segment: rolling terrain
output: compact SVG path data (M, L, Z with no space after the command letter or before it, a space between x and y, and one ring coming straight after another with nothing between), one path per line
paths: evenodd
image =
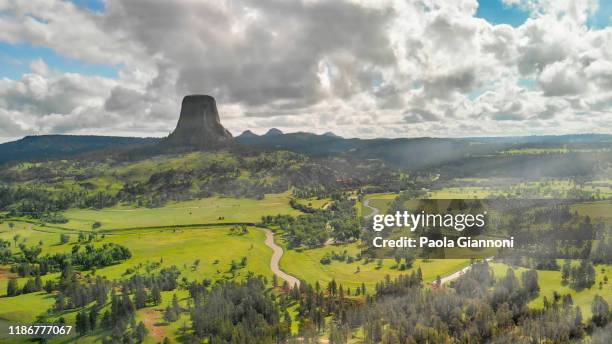
M417 161L407 169L389 162L392 156L383 154L376 147L417 144L408 140L359 143L329 135L313 138L307 135L298 146L312 146L308 140L321 140L321 146L338 147L325 153L283 146L300 152L272 149L268 146L246 151L231 146L216 150L141 152L107 147L89 156L67 153L60 159L40 156L32 161L9 162L0 168L0 243L5 243L8 256L0 266L0 324L77 322L84 312L98 311L100 325L103 313L112 311L113 301L108 296L102 304L92 301L82 306L57 308L62 295L72 292L55 285L64 279L66 266L53 267L40 276L35 271L48 261L64 256L76 262L72 272L77 285L93 283L100 277L112 283L117 293L123 294L127 284L145 283L145 287L124 292L136 304L138 292L147 295L144 303L132 311L135 323L142 323L147 332L145 343L188 341L185 336L192 335L190 306L194 304L194 283L201 283L208 290L224 283L249 283L254 276L262 276L266 292L276 296L287 314L291 336L304 336L305 316L301 299L294 296L318 285L324 291L321 297L334 297L330 288L340 287L348 305L361 305L369 297L383 300L394 280L418 274L424 294L433 291L437 279L446 282L439 292L452 294L470 270L470 258L434 259L411 257L410 264L393 254L371 254L361 237L367 216L387 212L404 192L419 198L443 199L522 198L577 199L571 211L596 221L607 221L612 185L608 177L607 137L571 137L531 139L478 139L493 157L473 156L474 150L464 151L468 164L487 166L481 159L504 159L512 169L524 167L524 161L564 158L563 164L575 165L572 159L582 159L581 154L604 157L586 171L579 168L551 174L550 169L561 169L562 165L528 165L538 170L507 177L467 176L472 168L443 167L445 162ZM555 293L572 295L574 305L581 308L585 326L592 317L591 304L596 295L611 303L610 263L597 263L594 284L580 290L561 282L561 270L533 269L501 259L491 262L489 268L500 285L508 267L514 270L519 281L524 272L535 270L540 290L526 301L529 309L542 309L544 296L550 300ZM99 327L64 339L93 344L114 335L113 328ZM119 248L130 252L104 264L88 261L86 254ZM160 291L161 301L152 300L154 284L147 282L175 272L175 285ZM32 283L37 276L42 286L51 285L49 290L24 291L9 296L10 281L21 289ZM293 138L292 134L277 134L236 140L260 139L276 146ZM365 325L354 325L349 332L353 342L363 342ZM332 335L327 328L315 333L323 341ZM400 148L414 155L427 140L423 140L414 148ZM334 323L332 310L326 315L325 328ZM447 142L439 140L427 149L441 149ZM299 283L301 292L290 289ZM63 342L58 337L49 342Z

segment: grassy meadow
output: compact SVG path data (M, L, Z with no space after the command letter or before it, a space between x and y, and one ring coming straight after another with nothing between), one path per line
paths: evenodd
M122 278L128 268L142 273L150 262L161 262L161 267L177 266L181 273L179 279L185 277L191 280L201 280L205 278L214 280L240 280L250 273L266 276L270 282L272 275L269 264L272 252L264 243L264 232L254 227L248 228L248 233L243 235L229 234L229 227L219 227L209 228L193 228L158 230L137 230L106 234L103 239L98 238L94 245L112 242L129 247L133 257L121 263L96 270L96 275L105 276L110 280ZM6 288L8 277L15 277L3 267L0 276L0 323L21 324L34 323L38 317L46 317L46 311L53 305L54 297L43 292L26 294L13 297L6 297ZM71 243L59 245L59 231L55 233L40 232L35 225L31 230L29 224L17 223L9 233L6 222L0 228L0 238L11 241L16 233L20 235L19 243L24 242L28 245L33 245L42 240L43 254L67 251L76 241L77 235L71 235ZM161 308L171 301L172 293L165 293L162 304L151 309L147 308L139 311L140 315L148 317L158 315ZM231 261L240 262L243 257L247 257L247 266L230 272ZM160 331L174 333L178 328L179 322L168 324L169 330L162 326ZM61 314L69 324L76 312L65 312ZM54 273L43 277L43 283L48 279L56 279L60 274ZM18 283L22 287L27 278L18 278ZM91 342L86 338L79 338L79 342ZM158 326L153 326L156 321L150 327L157 330ZM92 343L96 338L90 337ZM187 293L183 290L176 293Z
M74 209L66 211L63 215L70 221L60 227L77 230L91 230L94 223L99 221L100 225L99 230L172 226L190 225L194 224L233 223L245 222L250 223L258 222L263 215L273 215L282 214L295 215L299 213L288 205L289 195L285 194L269 194L262 200L229 198L225 197L213 197L189 201L169 203L163 207L157 208L141 208L120 206L98 210L86 209Z
M596 283L590 288L577 291L573 289L568 285L562 285L561 271L549 271L539 270L537 271L540 290L538 297L530 301L529 307L538 309L543 307L543 298L546 297L550 303L553 298L553 291L563 295L570 294L575 305L580 306L582 313L585 318L590 318L592 314L591 309L591 304L595 295L599 295L609 302L612 302L612 265L596 265ZM509 265L501 263L492 263L490 265L494 273L496 279L502 278L510 267ZM527 269L520 267L512 267L516 276L520 281L520 274ZM609 282L605 284L599 290L599 282L604 280L604 276L608 276ZM558 264L564 264L560 259ZM572 264L579 264L576 261Z
M205 277L213 280L228 279L243 277L250 271L268 277L272 276L268 266L272 252L264 243L264 232L254 227L248 227L248 233L243 235L229 234L229 227L211 227L158 230L145 230L123 231L116 233L106 234L104 238L98 237L93 245L99 245L110 242L126 246L132 253L133 257L119 264L97 269L96 274L112 279L120 278L128 268L138 269L145 266L149 262L162 262L161 267L167 267L175 265L181 270L181 277L196 278L200 279ZM52 233L40 232L35 229L21 229L15 232L25 235L20 241L30 245L38 244L39 239L43 241L42 254L64 252L69 249L71 245L76 243L77 235L71 235L71 243L59 245L59 233ZM231 261L240 261L243 257L247 257L247 267L238 271L234 274L229 272ZM6 295L6 287L7 277L14 276L9 272L3 269L4 273L0 281L0 296ZM7 240L12 240L12 233L2 232L0 238ZM47 278L56 277L51 274L44 276L43 281ZM22 286L26 278L18 279ZM201 261L194 267L195 260ZM5 300L11 299L0 299L0 305ZM31 236L26 236L26 232L31 232Z
M320 209L324 208L327 204L330 204L331 200L328 198L322 198L310 197L312 198L300 199L295 200L300 204L311 207L316 209Z
M416 259L411 269L399 271L393 258L382 259L383 263L379 268L377 259L373 260L366 264L364 259L350 263L342 261L333 260L327 265L319 263L322 257L333 252L340 254L344 251L349 255L355 257L359 251L359 246L355 243L343 245L328 245L321 248L297 250L286 250L280 265L281 269L310 283L318 281L324 285L333 279L340 284L353 289L364 282L368 290L372 291L376 283L384 279L387 275L394 277L403 274L409 274L421 266L424 282L433 282L438 275L445 276L463 268L469 264L469 259L434 259L428 260Z

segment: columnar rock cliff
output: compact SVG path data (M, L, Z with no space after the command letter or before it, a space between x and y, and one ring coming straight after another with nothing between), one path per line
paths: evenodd
M200 148L204 148L216 146L232 138L231 133L224 128L221 124L214 97L206 95L190 95L183 98L179 121L176 128L165 141L166 144L177 146L188 146Z

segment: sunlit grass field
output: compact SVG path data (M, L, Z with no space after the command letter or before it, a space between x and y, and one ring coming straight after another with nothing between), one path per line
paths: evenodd
M309 206L316 209L320 209L324 207L332 201L328 198L324 198L318 199L320 198L311 197L313 198L301 199L296 199L297 202L303 205L308 206Z
M438 275L443 276L461 269L469 264L469 259L438 259L428 260L416 259L412 269L401 271L394 267L397 263L392 259L383 259L383 265L379 268L377 259L371 261L366 265L364 259L350 263L332 260L330 265L321 264L320 259L330 252L342 253L345 249L349 255L355 257L359 251L357 244L348 244L344 245L329 245L321 248L298 250L289 250L285 248L285 254L280 263L281 269L309 283L314 283L318 281L324 286L333 279L340 284L353 290L364 282L368 290L372 291L376 283L384 279L387 275L394 277L403 274L409 274L421 266L424 282L433 282Z
M106 235L103 239L99 236L94 245L112 242L125 246L131 251L133 257L119 264L106 267L96 270L97 275L105 276L109 279L119 279L128 268L135 268L148 262L162 262L163 268L175 265L181 270L181 276L191 279L196 278L200 279L205 277L213 280L238 278L246 276L247 271L270 278L272 274L269 268L269 263L272 252L264 243L264 233L259 229L250 227L246 235L233 235L229 233L229 227L204 228L191 228L160 230L143 230L123 231ZM19 233L25 240L27 246L38 245L39 240L43 241L43 248L42 255L49 253L65 252L69 251L72 244L76 243L77 236L73 234L69 244L59 245L59 234L45 233L27 229L17 229L14 233L4 232L0 233L0 238L11 241L15 233ZM232 260L239 262L242 257L247 257L247 268L238 270L235 274L229 272L230 264ZM6 295L7 276L0 277L0 296ZM57 273L44 276L43 281L52 277L57 277ZM193 267L195 260L201 260L196 268ZM22 286L26 279L21 278L18 283ZM0 299L0 309L3 301L8 299Z
M610 211L612 208L612 201L608 200L604 201L592 202L577 204L571 206L572 211L576 211L582 215L587 215L593 219L600 219L606 221L612 220L612 211Z
M479 187L476 186L472 187L451 187L445 188L438 190L432 190L427 194L427 198L434 199L481 199L485 198L493 193L492 189L485 187Z
M282 214L296 215L300 213L289 206L289 195L285 194L269 194L262 200L229 198L223 197L214 197L182 202L169 203L163 207L158 208L114 207L100 210L82 209L73 209L65 212L64 216L69 219L69 223L58 225L65 228L77 230L91 230L93 224L98 221L101 225L98 230L153 227L219 223L231 223L242 222L255 223L260 221L262 216Z
M121 278L129 267L143 274L147 263L161 262L161 267L177 266L181 273L179 280L185 277L189 280L201 280L205 278L212 280L241 280L251 273L265 276L270 284L272 275L269 265L272 252L264 243L265 234L259 229L250 227L245 235L231 235L228 227L215 227L213 228L196 228L169 230L143 230L123 231L106 235L104 239L98 239L96 245L111 242L123 245L129 248L132 254L131 258L119 264L97 269L96 275L105 276L111 280ZM1 270L6 274L0 277L0 324L31 324L39 317L43 317L54 302L54 297L43 292L21 295L14 297L6 297L6 287L9 275L5 270ZM11 240L16 233L20 235L19 243L25 242L27 246L38 244L39 240L43 241L43 254L68 251L78 236L72 235L70 244L59 245L59 233L46 233L37 231L24 224L17 224L9 233L6 222L0 229L0 239ZM247 266L230 272L231 261L240 262L244 256L247 260ZM61 315L69 323L75 323L71 319L75 317L75 312L66 312ZM172 336L180 324L174 323L167 326L166 332ZM58 279L59 273L43 276L43 283L48 279ZM95 342L92 336L79 339L79 342ZM18 278L19 286L24 286L26 278ZM171 293L166 293L164 303L171 300ZM187 291L176 290L179 294ZM152 311L159 311L159 306Z
M393 193L377 193L375 194L369 194L364 197L364 200L367 200L369 205L372 207L379 209L380 213L383 214L387 212L389 205L399 194ZM360 203L359 205L361 212L365 215L371 213L371 209L363 207Z
M580 306L583 316L588 319L592 316L591 308L591 304L595 295L601 295L608 303L612 303L612 265L596 265L596 283L589 289L585 289L578 291L574 290L568 285L562 285L561 271L548 271L538 270L538 283L540 287L540 291L539 296L529 302L529 307L534 308L543 308L543 298L546 297L550 303L553 298L553 292L555 291L561 295L571 294L574 304ZM502 263L492 263L491 266L497 279L501 278L506 275L506 272L509 266ZM519 267L513 267L516 276L520 281L520 274L527 269ZM599 282L603 280L606 275L610 281L606 284L603 284L602 289L599 289ZM564 264L560 259L558 264ZM578 265L578 262L573 263Z

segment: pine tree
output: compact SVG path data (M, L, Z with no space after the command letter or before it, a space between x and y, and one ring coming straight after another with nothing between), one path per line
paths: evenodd
M134 300L135 298L134 302L136 309L140 309L145 307L146 305L146 293L143 287L139 286L136 290Z
M574 322L573 326L575 331L574 337L580 337L582 333L582 324L583 318L582 313L580 307L576 307L576 314L574 318Z
M89 331L90 323L88 314L84 311L82 312L77 313L76 318L76 325L75 323L76 330L79 335L84 335Z
M36 289L34 280L30 278L30 279L27 280L22 290L22 293L25 294L34 292L35 290Z
M18 283L16 279L10 279L7 285L7 296L15 296L19 294L19 288Z
M135 338L137 342L142 342L146 337L148 333L148 331L145 326L143 322L139 322L135 329L134 334Z
M112 325L111 316L111 315L108 310L104 312L104 313L101 320L100 325L103 329L110 329Z
M562 280L563 284L567 284L570 276L571 268L571 261L568 259L566 259L562 267Z
M596 295L594 298L591 309L593 314L592 319L594 323L598 326L603 327L607 323L609 314L609 306L605 299L599 295Z
M42 289L42 281L39 275L38 274L35 278L34 282L35 286L35 291L41 291Z
M175 313L178 315L180 312L181 311L177 296L174 293L172 301L172 307Z
M96 308L94 307L92 307L89 313L89 327L91 331L94 331L96 327L97 323L98 312Z
M120 315L119 306L119 298L116 294L114 288L113 288L111 292L111 310L110 314L111 324L116 323L118 320Z
M81 312L76 313L75 328L76 332L80 335L83 335L85 331L83 329L83 323L82 319Z
M159 288L157 284L155 284L152 289L151 295L152 301L155 305L159 305L161 303L162 299L161 293Z
M163 317L165 321L169 322L173 322L177 320L178 317L176 312L174 311L173 307L168 306L164 311Z

